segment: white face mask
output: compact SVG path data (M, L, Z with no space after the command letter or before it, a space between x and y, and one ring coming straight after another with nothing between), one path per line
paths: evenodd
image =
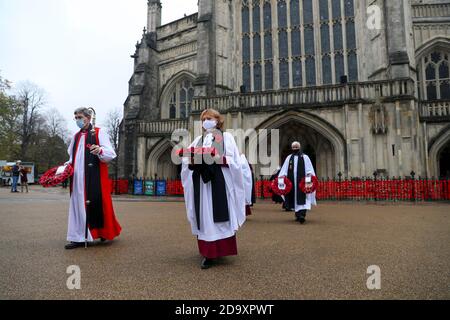
M85 126L85 124L83 119L80 119L76 121L77 126L81 129Z
M203 128L206 130L210 130L216 128L217 124L217 121L215 120L205 120L203 123Z

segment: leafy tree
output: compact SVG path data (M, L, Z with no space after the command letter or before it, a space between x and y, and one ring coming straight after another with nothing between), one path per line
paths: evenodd
M8 91L12 88L10 82L0 76L0 159L13 159L19 155L19 149L18 144L19 142L17 134L17 122L21 114L21 108L15 97L8 95Z
M67 149L68 145L67 140L68 133L66 121L55 108L50 109L46 109L46 95L43 89L30 82L26 82L19 85L15 91L16 95L9 94L13 89L11 83L0 76L0 159L12 161L18 159L29 162L34 162L36 167L36 172L41 173L50 168L65 162L67 159Z

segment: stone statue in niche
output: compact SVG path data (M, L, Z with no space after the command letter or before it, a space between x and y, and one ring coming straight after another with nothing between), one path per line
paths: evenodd
M370 114L371 129L373 134L386 134L388 131L388 117L385 106L383 105L381 101L381 97L379 95L379 91L377 90L378 91L377 98L374 104L371 109Z

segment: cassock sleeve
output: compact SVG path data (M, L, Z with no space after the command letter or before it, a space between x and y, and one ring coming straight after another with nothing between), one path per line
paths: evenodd
M239 150L232 134L225 132L223 135L226 148L225 156L231 175L234 193L235 202L234 204L236 209L237 215L237 221L240 228L244 224L246 219L245 200L245 195L244 180L242 170L242 163Z
M303 155L305 163L305 174L308 175L308 174L311 175L316 176L314 168L310 159L307 155Z
M288 175L289 163L292 155L289 155L286 159L279 173L278 177L283 177Z
M99 143L101 150L101 151L98 157L103 162L107 163L115 159L116 158L116 154L112 145L108 134L104 129L100 129L99 132Z
M74 135L71 140L71 142L68 148L69 161L66 162L65 165L70 164L74 163L73 162L73 149L75 141L75 136L77 135Z
M185 204L186 208L187 216L188 220L192 226L196 225L195 211L194 196L193 182L192 177L193 171L189 169L189 164L190 160L189 157L182 157L182 161L181 180L184 191ZM199 139L200 140L201 136L199 136L190 144L188 148L190 148L198 144Z
M305 169L305 173L306 175L310 174L311 175L316 176L316 174L314 168L310 159L307 155L304 155ZM317 205L316 196L316 192L311 193L313 194L308 194L307 196L311 202L312 205Z
M251 205L252 203L252 173L248 162L244 154L241 155L242 166L242 170L244 182L245 194L246 205Z

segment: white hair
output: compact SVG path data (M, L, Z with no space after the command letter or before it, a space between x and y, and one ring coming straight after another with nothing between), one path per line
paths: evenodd
M296 141L292 143L291 148L294 149L300 149L301 147L301 146L300 142Z
M74 112L75 116L77 114L84 114L82 115L88 118L92 118L92 111L85 107L79 107L81 108L77 108Z

